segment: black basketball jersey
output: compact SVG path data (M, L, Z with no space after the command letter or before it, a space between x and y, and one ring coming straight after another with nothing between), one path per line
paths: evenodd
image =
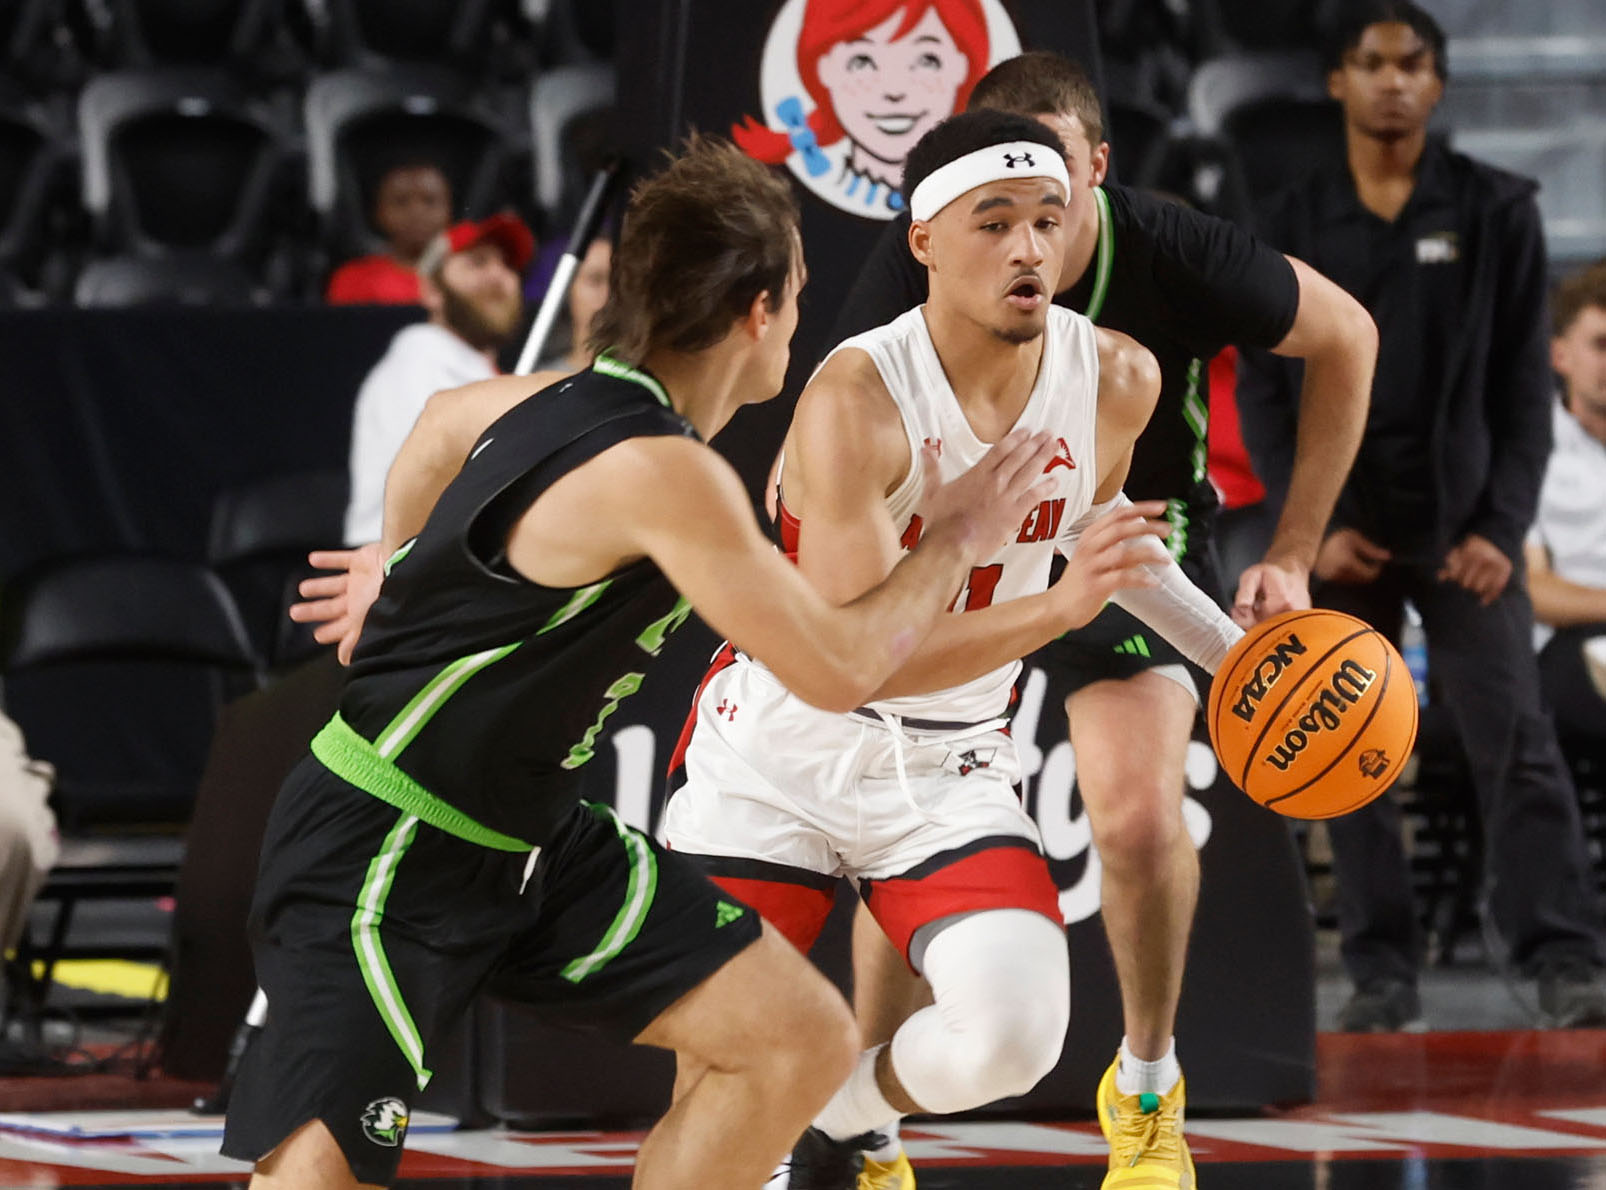
M651 560L638 561L584 588L554 589L531 582L508 566L504 550L510 530L536 499L562 476L621 441L638 436L697 435L650 374L602 356L592 370L575 375L517 405L484 432L461 471L441 496L421 533L392 557L380 595L368 614L336 719L314 740L314 753L337 774L444 830L506 851L544 843L576 798L579 768L591 758L600 732L620 701L639 689L647 666L691 610Z

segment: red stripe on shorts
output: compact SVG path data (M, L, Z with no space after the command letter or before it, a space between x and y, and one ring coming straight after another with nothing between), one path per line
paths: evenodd
M714 883L752 908L773 925L802 953L807 954L820 934L834 902L834 890L814 888L801 884L752 878L733 877L708 873Z
M907 961L912 937L925 924L953 915L993 909L1018 908L1038 912L1063 927L1058 890L1045 860L1026 839L1017 844L1001 843L976 851L959 850L951 862L944 863L941 855L920 865L916 876L901 876L862 882L861 893L880 926Z
M726 641L716 654L707 672L699 684L691 703L691 707L673 752L667 770L672 791L675 787L673 780L674 774L683 767L686 753L697 722L700 700L707 686L718 673L736 662L736 652L733 646Z

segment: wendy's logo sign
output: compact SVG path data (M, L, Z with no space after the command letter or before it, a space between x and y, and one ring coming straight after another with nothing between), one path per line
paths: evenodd
M904 207L899 191L906 154L929 128L964 107L974 83L993 65L1020 52L1018 36L999 0L785 0L769 31L762 58L760 89L764 112L731 129L734 140L750 155L769 164L785 164L809 191L840 209L870 219L890 219Z

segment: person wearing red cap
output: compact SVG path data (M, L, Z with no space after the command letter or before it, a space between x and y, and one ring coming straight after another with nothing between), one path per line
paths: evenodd
M431 393L497 375L496 352L517 332L523 314L520 276L534 253L534 239L527 227L512 214L497 214L483 220L461 222L436 235L422 252L418 264L421 300L429 314L428 320L402 328L364 380L356 401L349 458L350 494L345 519L345 540L354 546L378 539L382 523L384 479L391 463Z

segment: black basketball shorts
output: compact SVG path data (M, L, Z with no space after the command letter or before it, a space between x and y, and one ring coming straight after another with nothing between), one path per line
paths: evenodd
M222 1152L242 1160L260 1160L311 1119L324 1121L360 1182L389 1184L396 1175L411 1105L429 1080L431 1050L483 987L537 1008L552 1022L597 1029L626 1042L760 936L759 916L715 887L690 863L622 823L608 807L579 803L526 877L528 853L492 850L445 833L352 786L309 756L289 777L271 817L251 916L258 981L268 997L269 1021L243 1059L230 1108Z

